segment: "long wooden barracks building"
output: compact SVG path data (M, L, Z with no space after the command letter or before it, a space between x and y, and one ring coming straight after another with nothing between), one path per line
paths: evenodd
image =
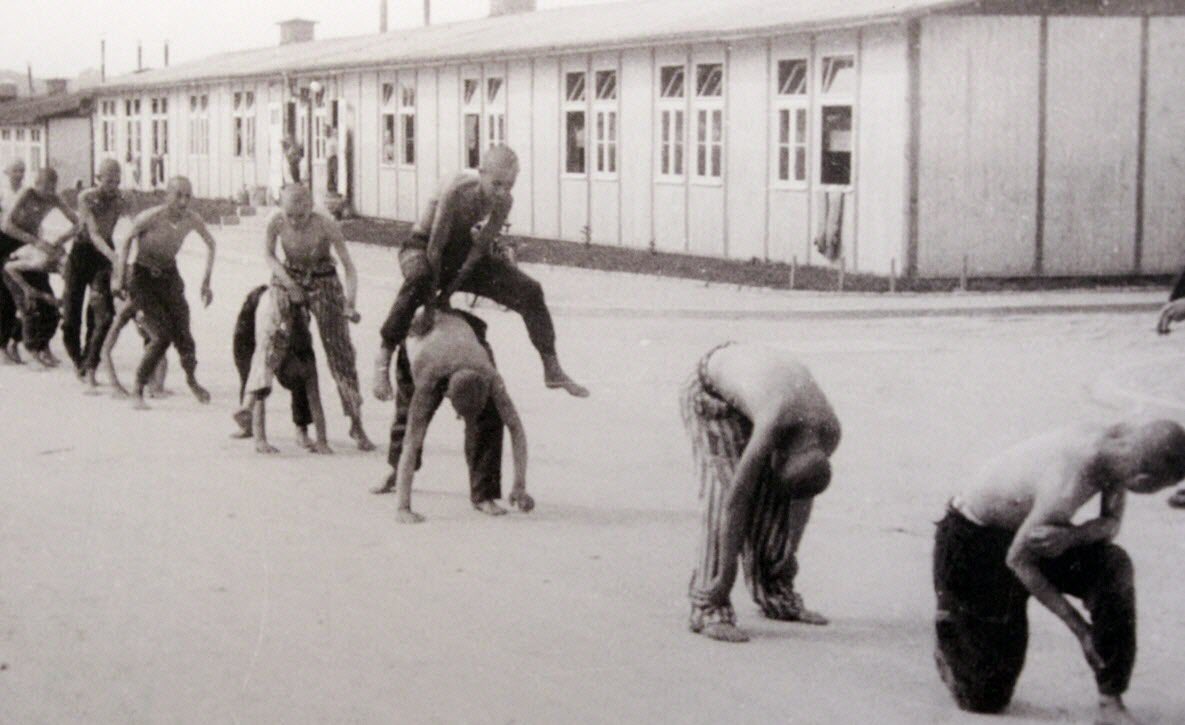
M330 183L364 215L410 221L444 175L479 162L489 144L505 141L521 156L510 231L524 235L738 258L843 265L850 271L921 276L1000 276L1156 273L1178 269L1185 260L1185 0L843 0L646 0L535 11L527 4L496 0L490 18L354 37L314 41L312 21L282 22L282 43L113 79L98 91L94 126L96 163L111 156L126 164L125 181L149 189L174 173L190 176L199 196L231 196L244 189L274 194L291 172L283 154L285 135L307 151L298 169L323 196Z

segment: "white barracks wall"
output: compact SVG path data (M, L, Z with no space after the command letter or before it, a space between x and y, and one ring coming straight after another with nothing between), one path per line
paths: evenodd
M1182 202L1182 191L1185 187L1185 110L1185 19L1154 17L1149 20L1148 78L1144 224L1142 272L1177 272L1185 262L1185 244L1181 243L1182 231L1185 227L1185 206Z
M533 133L530 164L532 168L534 192L533 199L525 199L516 194L516 205L531 204L532 210L534 235L543 238L558 238L560 231L560 209L559 196L562 155L560 150L562 142L560 104L561 92L559 62L557 58L539 58L534 61L534 79L532 121Z
M725 148L727 204L728 256L739 259L767 259L766 238L766 213L770 158L768 139L768 61L769 45L765 40L734 44L730 51L729 62L725 68L726 94Z
M533 121L532 102L533 75L532 64L529 60L519 60L505 64L506 78L504 90L506 102L506 144L519 155L519 172L513 192L515 201L509 218L510 234L533 235L533 206L531 202L534 193L532 154L533 137L532 132Z
M777 156L778 110L771 105L763 115L768 118L761 140L769 159L762 165L762 179L767 182L766 257L772 261L791 262L795 257L804 263L809 253L811 217L810 191L815 150L813 144L807 142L807 179L802 182L782 182L777 179ZM808 139L813 138L814 131L813 114L809 113L809 95L813 92L814 78L811 40L809 36L800 35L772 39L769 44L769 66L765 73L767 80L764 91L768 103L772 104L777 94L779 61L806 60L808 64L807 78L808 88Z
M621 244L628 247L647 248L653 235L651 210L654 161L653 141L654 127L653 101L655 83L651 49L624 50L621 55L619 85L619 139L618 160L619 168Z

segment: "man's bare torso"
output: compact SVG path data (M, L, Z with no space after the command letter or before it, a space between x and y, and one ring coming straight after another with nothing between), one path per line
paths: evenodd
M52 210L58 207L61 203L55 195L46 197L33 189L18 200L12 211L10 218L11 223L29 234L36 236L40 234L41 225Z
M492 212L494 200L482 192L478 172L470 169L460 172L450 180L442 184L436 195L429 200L422 215L413 228L413 234L430 235L435 223L440 201L452 193L454 204L452 208L453 217L451 221L454 235L463 230L467 235L472 227L487 218Z
M87 208L104 240L110 242L116 225L124 207L122 195L118 191L108 194L97 188L93 188L83 192L79 199L79 208ZM93 243L99 241L91 239L89 231L83 226L83 238L88 239Z
M436 311L433 326L427 333L418 336L413 333L406 338L405 343L415 386L432 385L461 369L469 369L492 376L496 373L488 354L467 322L458 316L444 311Z
M332 261L331 249L334 236L326 226L335 223L317 213L311 213L306 222L298 225L281 212L272 219L271 223L284 252L286 266L301 268L311 268L323 263Z
M806 367L785 352L759 345L733 344L716 350L708 360L708 374L716 390L752 421L776 420L784 426L811 427L820 432L833 434L838 439L839 421L831 406Z
M197 229L197 217L193 212L185 211L176 216L165 207L155 207L143 213L151 216L149 222L141 231L137 246L136 264L157 270L162 270L174 265L176 256L189 233Z

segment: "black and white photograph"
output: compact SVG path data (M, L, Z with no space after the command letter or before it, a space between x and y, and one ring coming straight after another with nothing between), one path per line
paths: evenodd
M0 724L355 723L1025 724L1172 725L1185 717L1185 221L1185 0L35 0L0 0Z

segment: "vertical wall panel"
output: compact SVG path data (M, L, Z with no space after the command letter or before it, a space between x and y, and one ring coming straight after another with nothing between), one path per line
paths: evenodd
M515 200L509 219L512 234L533 235L532 223L533 209L532 205L534 161L532 157L532 127L533 123L532 102L532 72L530 60L510 62L507 66L506 101L507 144L518 154L520 170L513 193Z
M687 235L689 252L700 255L723 256L726 252L726 223L724 217L724 178L697 181L692 175L687 198ZM691 56L692 61L687 78L687 91L694 97L696 86L696 66L700 63L722 63L724 76L722 80L724 103L722 110L726 111L731 101L729 95L731 91L726 81L729 75L725 49L722 45L693 45ZM689 117L688 172L694 171L696 160L696 107L694 99ZM726 173L730 149L725 142L722 146L722 175Z
M857 198L858 271L887 274L894 258L899 271L904 263L906 151L909 116L907 104L907 40L904 24L866 30L863 34L858 114L863 122L858 124L859 169Z
M1149 39L1147 118L1143 272L1177 272L1185 263L1185 208L1182 191L1185 186L1185 59L1185 18L1150 18Z
M679 252L686 251L688 243L687 212L687 177L676 178L659 178L656 171L653 193L654 236L657 250ZM661 67L666 66L686 66L688 59L688 49L684 47L663 47L655 50L655 87L653 92L657 97L660 91L657 86L661 78ZM688 106L685 100L681 107L685 113L684 141L690 142L690 118ZM692 157L691 143L684 143L684 171L688 172ZM653 138L649 162L652 169L657 169L657 137ZM688 75L685 79L685 93L694 91L691 79L692 70L688 68Z
M814 130L808 105L807 181L803 187L790 188L772 183L776 173L777 126L776 121L778 111L772 102L771 111L767 117L766 130L761 139L763 145L768 144L769 157L761 167L762 178L769 188L767 229L764 233L768 235L768 257L774 261L791 262L795 257L805 264L809 243L809 230L812 220L809 206L812 158L815 148L810 139ZM770 65L766 92L772 100L777 94L777 69L779 60L806 59L808 63L808 95L810 88L809 81L814 72L810 36L800 35L773 39L770 44Z
M461 168L460 137L461 133L459 112L460 94L459 68L455 66L447 66L440 69L438 93L438 105L439 119L435 129L429 129L425 137L427 143L434 135L438 146L438 160L441 178L449 178Z
M615 106L617 113L617 138L619 147L621 114L624 110L621 104L621 71L617 53L601 53L592 55L592 72L587 83L592 110L588 118L589 181L589 225L592 242L603 244L620 244L620 153L617 154L617 171L611 176L597 174L596 117L597 104L596 97L596 75L598 71L615 71L617 75L617 100Z
M619 83L620 105L619 129L620 135L618 160L620 173L621 223L621 243L626 246L643 248L649 246L651 231L651 187L653 182L654 84L652 77L651 53L649 49L623 51Z
M533 197L534 235L553 239L559 236L559 177L561 169L560 104L562 90L559 84L558 58L537 58L534 65L534 96L532 125L533 145Z
M435 138L438 126L437 113L437 76L435 68L423 68L417 72L417 104L416 131L417 135L416 154L416 175L418 208L415 213L418 216L429 198L436 193L438 183L437 166L437 148Z
M378 169L381 152L381 131L379 119L379 89L377 72L366 72L361 75L359 83L360 102L358 111L359 177L359 209L362 214L372 216L380 216L379 202Z
M975 275L1021 275L1031 273L1035 257L1039 46L1039 20L1034 17L926 17L921 28L918 238L918 271L921 276L953 276L961 273L963 254L968 256L970 272Z
M728 98L726 126L727 197L729 256L738 259L765 258L765 223L769 170L769 154L773 152L767 146L767 99L771 86L768 81L767 43L763 41L738 44L733 47L726 76Z
M569 174L561 167L560 188L560 238L571 241L584 241L590 231L589 180L587 169L591 168L593 161L591 151L592 147L591 118L589 103L581 105L585 112L586 164L586 174ZM564 56L561 62L561 73L559 92L561 101L566 93L566 77L569 72L589 72L590 58L586 55ZM566 140L564 127L565 113L561 111L555 121L560 124L560 142L562 147ZM591 97L593 90L593 83L590 77L585 84L586 98ZM564 155L561 150L559 163L564 164Z
M1135 226L1135 179L1138 133L1140 21L1133 18L1076 18L1054 17L1049 22L1048 109L1045 251L1045 270L1051 274L1087 274L1123 272L1132 270Z

